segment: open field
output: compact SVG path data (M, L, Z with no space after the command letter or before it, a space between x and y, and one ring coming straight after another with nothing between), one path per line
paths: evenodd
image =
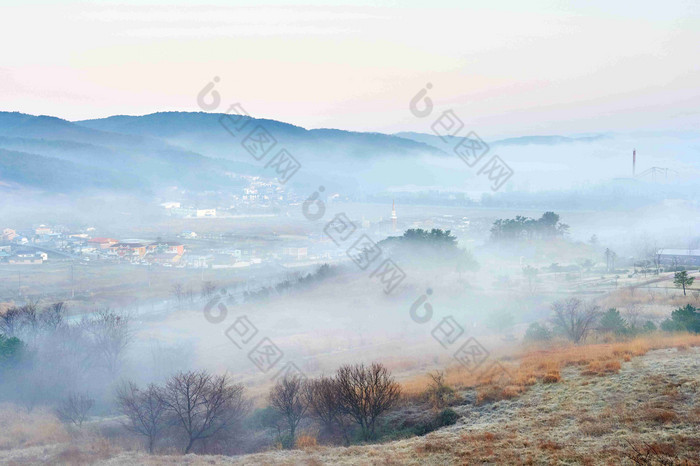
M564 345L543 350L525 349L500 361L514 374L515 379L476 380L457 368L446 370L448 384L456 388L460 396L452 407L459 415L458 423L427 435L380 444L343 447L308 446L292 451L274 451L237 457L194 455L180 456L146 455L124 441L111 440L107 430L89 423L79 432L66 430L48 411L37 411L27 414L5 404L0 414L5 428L0 436L0 462L4 464L146 464L150 465L183 464L197 465L212 464L482 464L634 464L633 458L647 455L652 461L674 461L668 464L700 464L700 441L697 435L700 422L700 335L654 335L624 342L578 346ZM427 387L426 378L413 378L402 383L407 398L417 398Z
M0 34L4 44L0 77L0 235L0 466L41 465L543 465L700 466L700 95L700 1L631 2L395 1L350 2L145 0L120 2L0 0Z

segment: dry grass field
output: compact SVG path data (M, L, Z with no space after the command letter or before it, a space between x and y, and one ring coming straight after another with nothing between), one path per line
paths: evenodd
M578 346L564 344L546 349L530 348L502 356L500 362L509 373L509 377L478 378L457 367L445 370L446 382L456 388L460 396L453 408L461 417L457 423L424 436L377 444L336 447L318 446L313 436L304 437L297 450L268 452L237 457L209 456L149 456L130 444L117 444L85 427L82 432L68 432L49 412L37 411L28 414L9 406L3 406L0 419L4 427L0 434L0 464L147 464L154 465L177 464L310 464L678 464L700 464L700 336L655 334L617 343L600 343ZM419 398L428 386L428 376L406 379L402 387L407 398Z

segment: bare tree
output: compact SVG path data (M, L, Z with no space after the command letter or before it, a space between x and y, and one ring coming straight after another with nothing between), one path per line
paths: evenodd
M308 408L307 400L304 396L304 381L299 377L285 377L276 384L271 390L269 397L269 401L272 407L285 419L288 430L288 437L282 441L284 448L294 448L296 437L296 429L306 413Z
M175 417L177 424L185 433L187 442L184 452L188 454L196 443L224 434L227 430L233 428L245 412L244 387L240 384L233 384L228 375L216 376L211 375L204 371L196 372L181 372L175 375L168 380L161 394L162 399L170 413Z
M216 290L216 286L213 282L209 281L206 281L202 283L201 288L201 297L204 298L209 299L214 294Z
M72 393L54 410L59 420L65 423L71 423L80 428L87 417L87 414L94 405L94 399L90 398L87 394Z
M114 375L120 367L125 350L130 342L132 335L130 330L128 317L116 313L108 309L104 309L96 312L91 317L86 317L82 320L81 325L91 344L93 353L92 354L107 370L110 374Z
M167 426L167 412L166 405L156 386L152 384L142 391L134 384L130 382L118 388L116 399L119 410L128 418L128 423L123 423L127 429L146 438L149 453L153 453L155 444L162 432Z
M178 307L180 307L183 299L185 295L185 291L183 285L179 283L176 283L172 285L172 290L171 288L172 293L175 297L176 298L178 303Z
M656 251L655 251L652 257L652 261L654 265L656 275L660 274L661 264L661 255Z
M536 278L538 274L538 270L530 265L526 265L522 270L524 276L526 277L530 293L534 292L536 284Z
M641 240L642 242L639 252L639 254L644 258L642 266L645 274L650 272L653 265L654 273L658 275L660 267L660 259L658 242L647 234L643 233Z
M552 307L554 314L552 318L553 325L563 331L574 343L578 343L584 340L596 321L600 313L599 306L585 302L575 297L553 302Z
M38 327L39 321L36 302L31 302L20 307L13 307L9 309L3 314L0 315L0 333L10 337L20 337L25 339L29 336L33 337Z
M341 408L339 391L337 381L329 377L323 377L311 380L306 383L304 389L304 395L311 416L317 419L326 432L333 434L337 427L346 443L349 444L348 429L348 420Z
M394 380L385 366L378 363L374 363L367 367L363 364L355 365L346 365L339 368L336 377L342 411L352 417L360 426L364 440L372 439L375 434L375 426L377 418L396 404L400 396L400 387Z
M656 295L655 293L651 288L647 288L647 290L649 298L650 303L654 304L656 299Z
M65 306L63 302L57 302L47 307L39 316L39 320L42 327L47 330L54 331L61 327L64 323Z
M627 305L625 312L625 320L629 323L630 327L634 329L638 328L641 324L641 310L640 306L636 303L631 303Z

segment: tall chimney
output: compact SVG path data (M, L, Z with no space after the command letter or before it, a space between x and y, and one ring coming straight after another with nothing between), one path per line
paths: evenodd
M636 175L636 149L634 149L633 152L633 177L637 176Z

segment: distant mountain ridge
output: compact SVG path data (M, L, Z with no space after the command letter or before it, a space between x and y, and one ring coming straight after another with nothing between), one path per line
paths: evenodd
M195 142L211 145L211 141L232 143L232 136L221 126L220 119L226 114L197 112L160 112L141 116L116 116L100 119L77 121L76 124L100 131L155 137L185 145ZM410 152L423 152L432 155L445 155L443 151L430 145L408 139L376 132L366 133L324 128L310 130L291 124L269 119L260 119L243 116L239 118L249 121L242 135L257 126L262 126L282 145L292 146L303 151L318 150L318 145L331 144L343 144L348 148L347 155L362 155L362 149L374 152L382 151L392 153L403 151ZM310 144L316 145L312 148L304 147ZM250 158L246 153L243 157Z
M50 176L72 181L68 183L47 182L42 185L48 190L72 192L85 188L124 191L153 192L164 187L177 187L194 191L238 189L243 182L234 175L253 175L274 179L276 175L265 168L268 159L255 160L241 143L247 134L258 126L264 128L276 142L271 155L283 148L288 150L303 167L289 185L309 190L324 184L339 192L369 194L403 186L427 186L468 187L475 176L436 135L406 132L393 135L373 132L357 132L326 128L310 129L274 120L243 117L247 124L242 133L232 135L221 126L222 114L198 112L159 112L141 116L118 115L105 118L72 122L51 116L37 116L14 112L0 112L0 149L4 151L0 163L0 181L4 185L42 187L30 173L32 163L44 165L36 169L46 181ZM559 136L531 136L494 141L488 145L549 145L592 142L604 136L596 135L578 138ZM26 164L13 159L24 156ZM51 172L42 171L50 166Z
M75 123L99 131L155 138L171 145L189 150L205 156L254 165L258 167L257 175L274 178L275 174L264 169L266 163L281 149L285 149L303 166L290 184L306 191L322 184L332 186L334 190L351 194L361 192L371 192L402 183L422 183L426 178L426 170L417 162L426 157L447 157L446 153L435 147L408 139L380 133L365 133L323 128L309 130L295 125L274 120L241 117L246 124L241 133L232 135L220 124L224 114L196 112L161 112L142 116L117 116L101 119L80 121ZM245 137L257 127L263 128L276 142L265 160L256 161L241 143Z

